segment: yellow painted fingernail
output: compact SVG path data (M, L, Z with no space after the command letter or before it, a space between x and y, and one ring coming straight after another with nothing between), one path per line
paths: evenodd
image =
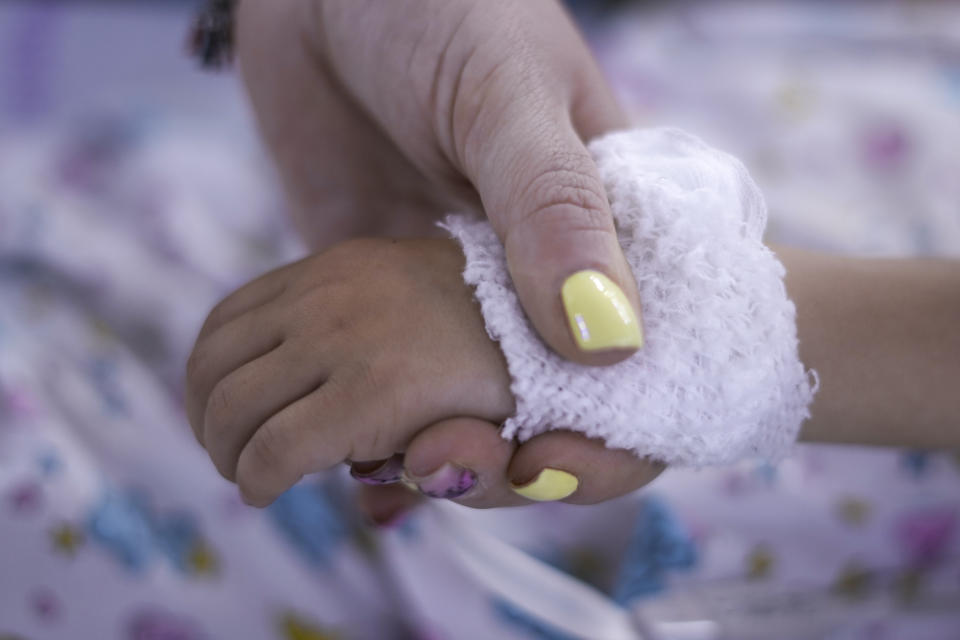
M578 489L579 481L577 477L567 472L549 468L542 470L534 480L525 485L511 487L514 492L528 499L536 501L554 501L561 500L570 496Z
M561 295L572 333L579 348L584 351L593 351L617 348L639 349L643 344L642 329L632 306L620 287L601 272L593 270L584 270L571 275L562 286Z

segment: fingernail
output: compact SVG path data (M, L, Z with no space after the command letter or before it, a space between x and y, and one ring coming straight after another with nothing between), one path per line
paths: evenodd
M448 499L455 499L463 496L467 493L476 485L477 477L473 471L459 466L446 463L436 471L424 478L414 480L421 493L431 498Z
M555 469L544 468L533 481L522 486L512 485L512 490L523 497L536 501L555 501L565 499L574 493L580 484L577 477L567 472Z
M620 287L601 272L594 270L583 270L568 277L562 287L561 296L571 330L578 347L584 351L593 351L618 348L639 349L643 343L642 329L632 306Z
M352 477L361 483L374 486L381 485L392 484L400 481L403 473L403 457L395 455L372 469L361 471L362 466L358 463L352 464L350 472Z

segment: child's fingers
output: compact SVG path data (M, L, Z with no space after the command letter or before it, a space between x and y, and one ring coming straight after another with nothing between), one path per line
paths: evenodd
M602 441L588 438L578 433L567 431L551 431L535 437L519 446L511 461L506 475L514 492L536 501L561 501L577 504L591 504L621 496L647 484L663 471L664 465L639 458L625 450L607 448Z
M284 292L289 272L297 267L298 263L292 263L276 269L261 276L244 285L226 297L211 310L198 335L198 341L244 314L277 298Z
M251 504L261 506L269 504L306 474L326 470L346 460L369 460L389 458L407 442L416 424L432 423L436 418L416 396L408 397L381 381L393 378L389 369L382 370L375 364L344 372L335 372L318 388L269 417L258 426L240 452L236 467L236 481L244 498Z
M265 307L259 307L231 321L205 337L198 340L187 363L186 386L186 409L189 421L199 441L204 445L203 420L210 395L218 383L233 371L275 349L281 345L283 338L279 323L271 321L270 310Z
M308 473L323 471L353 457L349 438L344 434L350 434L355 426L345 412L346 408L359 406L351 398L351 392L347 385L333 377L311 393L288 405L259 425L241 450L236 465L236 481L243 499L252 506L266 507Z
M328 376L330 371L323 364L328 360L314 351L306 351L294 341L288 341L259 358L240 367L219 381L211 391L203 415L203 442L213 462L222 475L231 481L235 479L237 461L243 448L259 426L274 414L318 389Z
M468 506L480 508L519 505L528 502L510 490L506 474L516 445L500 437L498 426L489 422L473 418L454 418L438 422L420 431L411 441L405 452L405 472L408 480L417 485L421 492L429 497L451 499Z

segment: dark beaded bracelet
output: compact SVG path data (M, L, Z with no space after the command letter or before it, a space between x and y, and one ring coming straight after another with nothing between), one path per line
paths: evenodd
M190 36L189 45L192 55L197 58L203 67L217 70L227 65L232 61L234 45L234 16L239 0L207 0L205 6L201 8L194 21Z

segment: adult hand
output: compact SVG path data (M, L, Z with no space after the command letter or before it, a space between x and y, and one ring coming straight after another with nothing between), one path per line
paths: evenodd
M281 3L246 0L239 5L237 36L241 68L263 135L278 164L296 220L311 245L317 249L355 235L422 235L436 231L432 223L444 212L469 206L485 211L506 246L509 267L523 307L543 340L564 357L587 365L610 364L631 355L641 343L636 286L618 245L605 193L584 141L628 123L575 27L556 0L293 0ZM446 462L475 470L482 480L469 503L480 507L517 502L510 486L533 482L538 499L566 499L579 502L599 501L638 487L652 477L650 466L574 433L547 432L517 448L499 439L495 425L476 420L461 420L425 427L407 450L408 474L424 479ZM588 269L605 274L611 282L589 277L567 278ZM566 471L584 482L542 473L546 468Z

